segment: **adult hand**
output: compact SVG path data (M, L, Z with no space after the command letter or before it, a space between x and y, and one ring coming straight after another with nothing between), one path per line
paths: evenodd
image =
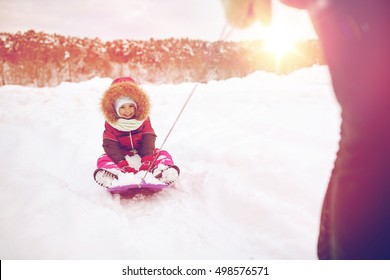
M272 0L221 0L223 6L225 11L225 15L227 19L228 23L235 27L241 28L245 28L250 26L257 21L259 21L265 25L269 25L271 21L272 17L271 4Z

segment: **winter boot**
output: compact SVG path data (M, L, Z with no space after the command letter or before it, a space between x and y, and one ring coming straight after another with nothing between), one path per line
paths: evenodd
M180 173L180 169L175 165L165 166L167 165L159 164L157 168L154 169L153 174L154 176L162 182L169 185L174 183L174 182L178 177Z
M108 188L112 187L112 182L117 179L118 179L118 176L114 174L107 170L103 169L96 169L93 175L96 182L101 186Z

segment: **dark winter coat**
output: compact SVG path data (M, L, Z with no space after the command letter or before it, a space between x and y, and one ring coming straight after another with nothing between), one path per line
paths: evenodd
M125 80L124 82L114 83L107 89L102 98L101 103L101 110L106 120L105 125L105 129L103 133L103 147L107 155L116 163L126 158L125 155L131 155L135 152L142 156L153 155L153 151L155 147L155 143L156 135L152 127L149 116L150 106L150 102L148 97L144 90L134 83ZM136 103L137 107L136 112L133 119L142 122L141 126L136 129L128 131L122 131L114 127L119 119L114 106L116 100L121 97L129 97Z
M309 11L315 28L321 40L326 60L331 74L334 90L342 110L341 136L337 156L323 205L317 255L322 259L390 259L390 108L390 16L390 0L330 0L326 1L304 0L281 0L297 7L306 7Z

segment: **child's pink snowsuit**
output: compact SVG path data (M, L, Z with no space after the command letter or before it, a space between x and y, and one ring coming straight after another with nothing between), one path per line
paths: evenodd
M171 156L167 151L163 150L160 151L160 150L156 148L155 147L153 156L156 157L157 153L158 155L154 164L155 168L156 167L160 164L162 164L168 166L174 165L174 163ZM97 162L97 168L106 169L112 169L121 170L121 168L117 166L117 164L112 161L110 157L106 154L102 154L104 155L100 156ZM134 168L136 167L132 166L130 166Z
M141 157L143 168L150 168L150 171L162 164L169 167L174 165L171 155L166 151L155 148L155 142L156 136L149 117L150 105L149 98L144 90L137 85L131 77L122 77L114 80L110 86L103 95L101 103L101 110L106 120L103 135L103 146L105 153L97 160L97 169L115 169L124 172L135 172L139 171L138 166L131 166L131 164L136 165L132 160L126 160L127 156L133 156L135 153ZM132 102L136 108L134 116L130 119L121 119L119 115L117 102L122 98L126 98ZM152 156L156 159L152 167L147 166L153 161L149 160Z

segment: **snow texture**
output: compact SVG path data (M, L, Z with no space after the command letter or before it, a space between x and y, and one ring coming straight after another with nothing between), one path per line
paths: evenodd
M328 72L326 66L314 66L283 76L262 72L257 72L247 77L200 84L165 145L182 171L175 188L169 188L147 199L120 200L95 183L92 177L97 158L102 154L103 117L99 110L100 98L112 79L97 78L79 83L63 83L53 88L36 88L16 86L0 86L0 147L2 158L0 162L0 259L315 259L321 205L337 148L339 136L340 110L333 94ZM151 120L158 136L156 146L160 146L193 87L193 82L174 85L140 85L149 93L152 104Z

